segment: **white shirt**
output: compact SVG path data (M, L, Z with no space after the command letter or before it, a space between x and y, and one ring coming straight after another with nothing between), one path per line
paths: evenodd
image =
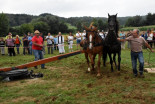
M81 33L76 33L76 37L79 37L77 39L81 40Z
M84 40L86 37L86 33L82 33L82 39Z
M64 37L62 36L58 36L58 44L60 44L64 43Z
M153 34L150 34L147 39L148 40L153 40Z
M49 35L51 36L46 36L47 42L47 44L52 44L52 40L50 39L54 39L53 36Z
M72 36L68 36L68 41L73 41L74 37Z

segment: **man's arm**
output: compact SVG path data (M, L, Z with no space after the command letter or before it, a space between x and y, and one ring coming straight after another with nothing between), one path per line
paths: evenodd
M118 41L122 42L129 41L127 39L123 39L117 38Z
M43 47L43 45L38 44L34 42L31 42L35 45L38 46Z

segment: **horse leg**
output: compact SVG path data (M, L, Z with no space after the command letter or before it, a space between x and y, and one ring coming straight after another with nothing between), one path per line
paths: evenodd
M101 75L100 67L101 61L100 63L102 54L100 52L98 59L98 68L97 73L97 77L100 77Z
M96 57L96 54L93 55L93 61L95 66L95 57ZM95 69L95 68L92 68ZM94 67L94 66L93 67Z
M105 51L103 54L103 64L105 68L106 66L107 53Z
M88 72L92 71L90 70L90 66L89 62L88 53L85 53L85 57L87 61L88 68Z
M116 52L113 57L113 60L115 64L116 70L117 68L116 57Z
M119 52L118 55L118 71L120 71L120 67L121 57L121 52Z
M94 64L93 55L91 54L89 54L89 59L90 57L92 67L91 71L94 71Z
M111 55L111 53L109 53L110 62L111 66L111 70L113 73L113 61Z

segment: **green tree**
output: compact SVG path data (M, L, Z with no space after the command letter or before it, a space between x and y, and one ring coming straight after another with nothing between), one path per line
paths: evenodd
M76 26L78 31L82 31L83 30L82 23L79 21Z
M100 30L104 30L104 24L102 20L100 18L98 21L98 29Z
M66 33L68 29L68 26L63 22L62 21L59 25L59 31L63 32L61 33Z
M8 33L9 27L9 21L7 16L3 13L1 14L0 15L0 36L4 36Z
M46 22L40 21L41 22L37 22L33 24L34 28L34 30L38 30L44 34L47 34L49 32L50 28L48 24Z
M32 24L22 24L20 27L20 34L27 34L29 32L34 32L34 28Z

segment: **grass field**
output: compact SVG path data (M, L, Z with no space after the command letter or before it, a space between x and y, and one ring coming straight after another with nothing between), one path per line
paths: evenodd
M28 79L10 82L0 82L0 104L155 104L155 74L144 73L146 78L133 78L131 66L130 54L130 50L126 49L127 50L123 50L121 55L122 59L121 64L121 71L119 74L116 69L111 73L110 68L109 61L107 61L107 67L103 67L101 64L102 74L102 78L98 79L95 74L86 73L87 65L83 54L78 55L74 56L68 58L53 62L47 63L46 66L47 69L40 69L29 68L32 69L36 72L40 72L44 74L44 78L32 79ZM27 55L23 55L21 54L14 57L10 57L6 55L4 56L0 56L0 67L11 67L33 61L35 56ZM146 67L155 67L155 54L153 53L150 54L150 66L149 66L148 62L149 58L149 52L146 50L144 50L145 66ZM45 58L54 56L58 55L58 51L54 51L54 54L50 55L46 54ZM66 53L68 53L68 48L66 45ZM74 45L74 51L76 48ZM22 54L22 49L21 52Z

